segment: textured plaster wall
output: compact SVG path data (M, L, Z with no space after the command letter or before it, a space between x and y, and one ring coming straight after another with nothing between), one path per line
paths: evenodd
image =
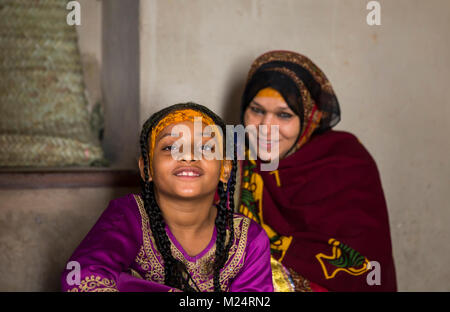
M115 189L105 188L75 188L71 189L13 190L0 190L0 291L60 291L60 275L72 253L94 224L111 199L123 196L136 191L134 189L120 188Z
M357 135L378 163L389 208L393 243L399 287L403 291L450 290L450 227L450 205L447 197L450 192L450 141L448 137L450 130L450 89L448 85L450 78L450 2L443 0L422 1L418 0L381 1L381 26L368 26L366 22L366 0L338 0L170 0L166 1L148 0L141 2L141 120L159 108L179 102L191 100L207 106L220 114L230 123L238 120L239 98L251 61L261 53L274 49L287 49L300 52L308 56L322 68L332 82L341 105L343 119L336 129L349 131Z

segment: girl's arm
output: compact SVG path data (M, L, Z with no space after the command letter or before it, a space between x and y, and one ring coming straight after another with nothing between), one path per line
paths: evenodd
M233 292L273 292L272 273L270 259L270 244L266 233L259 225L252 221L248 233L248 242L246 250L245 262L242 269L231 284L230 291Z
M110 202L107 208L93 227L75 251L69 260L61 278L62 288L63 291L91 291L95 292L104 291L118 291L118 283L120 274L128 269L129 266L135 258L139 247L142 243L142 236L139 216L131 195Z

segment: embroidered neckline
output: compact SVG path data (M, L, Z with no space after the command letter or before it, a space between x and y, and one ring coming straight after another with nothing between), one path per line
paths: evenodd
M210 240L208 244L201 252L194 256L190 256L181 245L172 232L168 226L167 224L165 228L170 241L182 254L184 258L190 262L194 262L194 263L201 259L209 250L215 246L217 235L217 231L215 225L214 228L213 233Z
M144 207L143 199L138 195L133 195L138 207L141 217L142 224L143 242L135 261L142 269L145 273L145 279L164 284L164 263L161 255L157 249L149 224L149 219ZM227 262L221 272L220 277L220 282L222 290L228 290L230 282L239 272L244 264L246 252L248 229L250 225L250 219L243 216L235 215L234 220L234 226L235 234L234 242L229 252L229 257ZM215 239L214 237L213 246L194 262L188 261L183 254L175 245L171 240L171 248L173 256L185 264L187 269L200 290L201 291L214 291L212 272L209 264L214 263L215 247ZM230 234L227 230L227 238Z

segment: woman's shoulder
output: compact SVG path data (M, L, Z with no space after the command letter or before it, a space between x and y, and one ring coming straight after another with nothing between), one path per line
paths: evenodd
M362 143L357 137L357 136L352 133L346 131L330 130L326 131L326 132L314 135L311 139L309 143L316 144L335 146L340 146L344 145L347 147L349 146L362 147ZM307 146L308 144L304 145Z
M313 136L308 144L305 144L304 149L314 153L317 153L335 157L343 156L348 157L357 158L361 160L365 160L370 162L374 162L372 157L364 145L358 138L357 136L349 132L344 131L328 130L326 132Z

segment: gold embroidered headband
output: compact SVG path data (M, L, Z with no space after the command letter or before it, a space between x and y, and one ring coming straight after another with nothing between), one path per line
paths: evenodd
M149 168L152 175L153 173L152 163L156 141L157 137L163 129L172 124L188 121L195 122L197 118L200 118L201 122L207 125L212 126L214 133L221 133L218 128L214 121L206 114L196 110L192 109L185 109L181 110L178 110L170 113L159 121L156 126L153 127L151 131L149 158ZM219 138L219 147L221 151L223 147L222 138ZM222 156L221 165L221 177L223 174L224 169L223 162L223 158Z

